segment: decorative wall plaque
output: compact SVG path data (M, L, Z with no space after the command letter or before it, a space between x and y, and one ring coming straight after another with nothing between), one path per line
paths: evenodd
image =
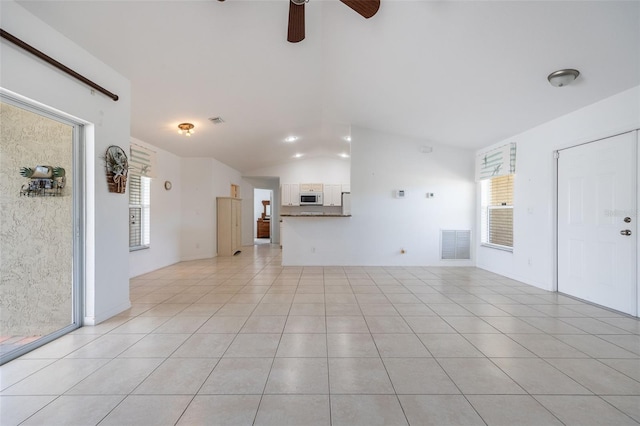
M65 168L39 165L34 168L22 167L19 174L31 180L26 184L22 185L20 192L20 196L60 196L65 185L66 180L65 173Z
M105 155L106 169L106 173L109 192L120 193L125 193L126 189L126 183L128 175L128 159L123 149L118 146L113 145L108 147Z

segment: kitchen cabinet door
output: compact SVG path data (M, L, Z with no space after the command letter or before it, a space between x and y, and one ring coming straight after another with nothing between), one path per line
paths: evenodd
M299 184L281 184L281 202L282 206L300 206L299 201L300 203L299 196L300 191L299 188Z
M323 206L342 206L341 199L342 189L342 185L338 184L324 184L324 199Z
M323 192L323 184L321 183L301 183L300 186L300 192Z

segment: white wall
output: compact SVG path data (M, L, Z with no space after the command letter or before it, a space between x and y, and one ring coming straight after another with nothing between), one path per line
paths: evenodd
M253 216L253 188L241 178L240 172L212 158L181 158L181 207L182 225L181 248L181 261L210 258L217 255L216 204L216 197L230 197L230 184L240 185L240 194L242 200L243 245L249 245L253 244L251 229L247 227L247 223L251 223Z
M245 174L247 176L268 176L279 177L281 183L312 183L341 184L350 182L350 160L337 157L335 159L323 157L305 159L303 158L283 164L266 168L255 170Z
M506 252L484 247L477 246L477 266L548 290L553 290L555 283L555 229L556 223L554 197L556 184L553 151L591 141L640 127L640 86L639 86L522 133L499 142L492 146L499 146L509 142L517 142L516 176L514 182L514 253ZM490 148L478 151L478 155Z
M472 265L474 261L440 261L439 250L441 229L474 229L474 212L475 190L473 162L474 155L472 151L426 143L422 140L377 132L356 127L352 129L351 168L352 218L285 218L283 233L283 265L457 265ZM393 190L405 189L406 199L393 198ZM425 145L433 146L433 152L424 154L419 149ZM426 192L434 192L435 198L426 199Z
M109 145L116 144L124 148L128 147L130 122L130 84L126 79L32 15L13 1L5 0L2 4L1 25L3 29L44 52L69 67L118 95L120 99L116 102L101 94L92 92L90 88L4 40L0 44L2 60L0 66L1 86L8 90L77 118L86 123L87 209L85 304L84 320L86 324L97 323L129 308L128 233L127 219L128 213L128 200L125 194L108 193L103 161L99 158L106 150Z
M178 262L182 259L180 253L182 232L181 207L181 162L180 157L134 138L130 141L156 152L157 163L156 168L156 177L151 180L151 189L150 248L148 249L134 251L129 253L129 276L134 277ZM171 181L172 189L168 191L164 188L164 181Z

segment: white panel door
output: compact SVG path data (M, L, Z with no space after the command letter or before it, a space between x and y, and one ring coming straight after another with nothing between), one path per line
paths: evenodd
M636 175L637 160L636 149L636 133L632 132L561 151L558 160L558 291L632 315L637 315L636 246L637 217L636 210L637 186Z

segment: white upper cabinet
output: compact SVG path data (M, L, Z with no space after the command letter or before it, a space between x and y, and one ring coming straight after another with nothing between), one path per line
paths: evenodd
M281 202L282 206L300 206L300 199L299 195L300 191L300 184L281 184Z
M342 191L342 184L324 184L324 199L323 206L342 206L342 197L341 199Z
M301 183L300 186L300 192L323 192L323 184L321 183Z

